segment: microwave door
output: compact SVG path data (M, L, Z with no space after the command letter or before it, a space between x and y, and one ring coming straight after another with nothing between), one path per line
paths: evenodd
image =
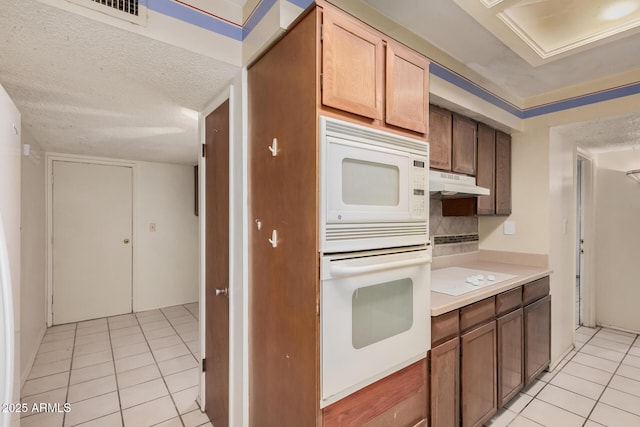
M409 178L411 159L409 154L397 151L329 137L327 142L326 183L327 200L326 213L326 222L333 223L401 222L411 220L409 195L410 187Z

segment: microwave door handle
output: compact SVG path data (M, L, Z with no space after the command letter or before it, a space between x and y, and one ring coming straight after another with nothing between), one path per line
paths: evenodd
M430 263L432 259L430 255L422 257L405 260L396 261L384 263L379 263L367 265L362 265L334 264L330 265L330 274L334 277L338 277L351 276L361 274L366 274L379 271L405 267L415 266Z

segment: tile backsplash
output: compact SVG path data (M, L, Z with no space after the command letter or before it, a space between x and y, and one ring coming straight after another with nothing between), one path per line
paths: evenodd
M478 251L478 217L442 217L442 201L438 199L430 199L430 228L429 232L433 247L433 257Z

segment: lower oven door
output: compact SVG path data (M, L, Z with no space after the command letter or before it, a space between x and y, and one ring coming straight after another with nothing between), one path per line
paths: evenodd
M429 281L431 256L429 250L409 251L348 258L323 257L321 267L321 373L322 381L320 406L324 407L376 381L425 357L430 347L430 290Z

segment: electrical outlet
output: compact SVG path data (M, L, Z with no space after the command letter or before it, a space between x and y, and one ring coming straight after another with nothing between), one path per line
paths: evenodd
M150 223L149 226L149 231L151 232L155 232L156 230L156 223Z

